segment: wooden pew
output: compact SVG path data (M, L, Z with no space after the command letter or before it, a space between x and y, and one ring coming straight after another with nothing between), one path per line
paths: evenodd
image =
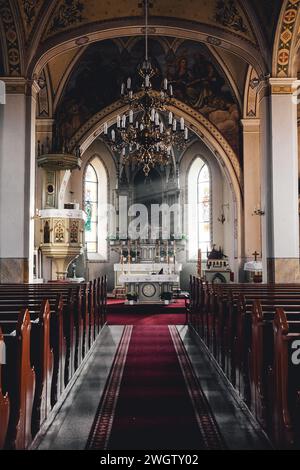
M47 416L50 410L62 392L65 385L81 362L95 339L97 334L106 321L106 310L107 288L106 276L96 280L96 290L93 281L83 286L35 285L0 285L0 322L3 326L4 332L4 338L9 356L8 364L1 367L0 374L0 408L4 402L6 407L1 408L1 420L0 439L4 440L5 433L5 448L28 448L32 439ZM21 373L21 368L11 366L20 362L30 364L30 358L24 359L28 347L30 332L31 331L30 349L31 359L35 366L36 376L28 372L28 382ZM5 418L9 404L8 396L12 394L8 428L6 434ZM29 306L32 318L30 323L29 310L23 308L24 316L22 324L18 313L20 306ZM20 336L20 351L26 351L19 360L16 338ZM98 307L98 320L95 311L95 299ZM14 328L17 332L17 337L11 335ZM19 375L15 373L11 374L11 370L19 371ZM29 378L34 377L34 384ZM38 309L42 302L42 310ZM20 391L20 399L16 390ZM74 347L72 356L72 343ZM72 334L75 338L72 342ZM27 336L22 339L26 332ZM21 388L16 385L20 383ZM49 302L44 299L49 298Z
M274 345L273 324L276 309L280 307L276 304L272 305L262 305L260 301L255 301L252 311L252 326L251 345L249 351L249 380L251 388L251 409L257 420L270 436L273 429L273 418L274 384ZM290 322L300 321L300 301L296 306L288 305L284 307L286 312L286 319Z
M50 321L50 346L53 351L53 375L51 387L51 405L53 406L65 388L66 360L66 339L64 335L63 320L63 304L62 297L58 295L54 304L52 302ZM36 318L39 314L40 310L40 306L43 300L39 298L34 298L33 300L25 299L27 300L18 299L17 301L4 303L0 301L0 318L8 320L13 314L16 318L21 307L26 308L27 306L32 318Z
M58 289L36 288L33 285L33 289L22 286L15 286L11 289L9 285L4 292L3 285L0 285L0 311L4 309L8 310L10 304L12 309L18 311L20 307L24 307L28 306L32 312L37 309L45 298L49 299L51 310L57 311L57 306L59 302L63 302L63 333L59 332L59 336L63 335L65 339L61 339L61 350L65 352L60 362L64 364L64 382L63 389L73 375L76 368L75 359L75 351L76 345L82 341L76 336L80 334L80 328L76 330L74 316L75 306L73 289L64 287L64 290ZM64 341L66 345L62 344Z
M300 341L300 321L294 322L288 320L286 314L283 309L276 309L276 315L273 323L274 339L274 387L273 412L273 439L279 449L292 448L296 445L299 449L300 439L300 416L299 409L300 387L300 380L299 365L293 364L292 359L293 350L292 346L295 340Z
M50 344L50 306L48 301L43 301L40 310L37 314L31 316L30 360L35 372L35 386L34 399L32 411L31 426L32 436L34 437L38 431L41 425L46 419L50 412L51 408L51 394L53 370L53 353ZM0 312L0 323L3 328L10 328L14 326L18 320L18 316L13 312L4 313Z
M30 357L30 337L31 325L30 316L28 310L22 310L19 316L15 335L10 335L16 327L7 325L3 329L6 348L6 364L2 368L2 384L4 391L8 393L10 401L10 411L8 428L5 441L5 448L10 449L27 449L32 442L31 425L31 419L34 396L35 384L35 373L31 366Z
M4 396L2 389L2 370L5 365L4 358L3 359L3 363L0 359L0 450L3 449L6 437L8 426L9 420L10 404L7 392ZM1 327L0 328L0 348L4 348L4 339Z
M196 307L196 280L191 280L192 304L197 315L189 315L190 324L202 337L243 398L251 407L252 412L279 448L300 445L300 415L299 411L300 383L299 366L292 368L288 361L292 352L289 348L295 336L300 339L300 285L268 285L254 286L248 285L210 286L201 284L205 301L198 313ZM285 325L282 318L278 320L273 335L272 326L276 308L281 312L285 309ZM199 324L203 324L205 329L197 328ZM248 388L248 399L244 387Z

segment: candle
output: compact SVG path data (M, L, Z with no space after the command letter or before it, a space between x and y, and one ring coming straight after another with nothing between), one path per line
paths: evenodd
M185 140L188 140L188 129L186 126L185 131Z
M146 75L145 80L145 87L148 88L149 88L150 84L150 82L149 75Z
M131 87L131 78L128 78L127 81L127 89L129 90Z
M184 119L185 118L181 117L180 122L181 129L183 132L184 128Z
M111 138L114 143L115 140L115 133L114 128L111 132Z
M124 95L125 91L125 85L126 84L122 83L121 88L121 95Z
M172 112L169 112L169 125L171 126L173 122L173 116Z
M120 128L121 123L121 119L119 114L117 117L117 127Z
M107 123L104 123L104 134L107 135L108 131L108 127Z
M168 86L168 81L166 77L164 80L164 89L167 90Z
M131 125L133 122L133 110L130 110L129 115L129 121Z
M175 118L173 121L173 131L176 131L177 126L177 122Z

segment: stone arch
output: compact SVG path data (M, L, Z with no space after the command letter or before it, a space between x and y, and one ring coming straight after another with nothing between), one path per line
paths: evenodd
M243 107L241 94L237 84L226 62L222 57L219 50L210 44L206 45L207 50L215 64L215 66L228 83L241 111ZM56 108L58 107L64 91L67 86L72 74L76 69L78 62L87 50L89 45L80 47L63 73L55 94L53 101L53 112L55 113ZM153 41L157 41L166 54L167 48L166 39L160 36L156 36ZM138 41L141 41L141 37L130 36L127 42L130 44L130 48L134 47ZM173 40L176 45L175 50L185 42L186 40L182 38ZM122 38L116 38L112 40L120 49L122 43ZM46 65L43 70L47 67Z
M224 49L234 53L257 69L259 73L266 73L266 64L260 53L260 49L250 42L245 39L236 40L235 34L212 26L191 23L184 20L174 19L169 18L164 20L153 18L151 26L151 36L167 36L201 42L205 44ZM80 31L76 29L47 41L37 50L35 55L28 66L27 73L29 77L34 77L39 74L40 70L55 56L65 51L107 39L111 39L116 37L137 36L143 35L144 31L141 19L134 19L129 21L129 25L124 26L124 21L116 20L105 25L97 23L80 28Z
M236 154L230 145L215 126L211 123L201 114L187 105L175 99L174 104L167 108L176 115L185 118L187 125L196 135L211 151L222 168L227 179L232 192L235 206L235 217L234 230L236 242L236 258L240 258L242 254L242 242L243 200L243 177L240 163ZM119 100L95 115L77 131L70 141L71 146L80 145L82 153L88 149L95 139L99 137L103 131L103 126L106 121L112 124L116 122L117 115L127 111L129 107L122 105Z

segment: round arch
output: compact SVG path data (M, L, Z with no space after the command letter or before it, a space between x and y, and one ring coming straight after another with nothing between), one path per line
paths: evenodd
M167 36L191 40L227 50L243 59L257 69L258 73L266 73L267 66L258 48L253 44L245 39L241 38L237 42L235 34L213 26L195 24L184 20L167 18L165 20L154 18L150 21L151 33L152 36ZM46 42L38 49L28 65L27 70L28 77L34 78L38 76L43 67L55 56L72 49L81 47L99 41L121 37L139 36L144 34L144 29L141 19L136 18L128 21L128 25L124 27L124 21L116 20L105 24L101 23L97 23L76 29L54 38Z
M230 145L214 125L207 120L203 115L178 100L174 100L174 105L167 108L176 115L184 118L187 125L194 133L211 151L222 168L227 179L232 192L235 205L235 225L234 229L237 242L236 251L236 257L240 258L242 254L242 232L243 210L243 177L240 163L236 154ZM129 107L122 105L119 100L92 117L88 122L83 125L70 141L71 145L80 145L83 154L88 149L95 139L99 137L103 131L103 126L106 121L112 124L116 122L117 115L127 111Z
M228 82L240 107L241 111L243 107L241 94L238 88L238 86L234 78L230 69L220 54L220 50L207 43L207 48L212 58L218 66ZM53 111L55 111L62 96L64 90L79 60L84 54L89 45L79 48L64 72L57 88L53 102ZM141 36L137 37L131 36L128 41L131 49L141 39ZM167 47L165 38L157 36L159 43L166 53ZM173 42L177 43L175 50L178 46L182 45L185 40L176 38ZM121 38L115 38L114 41L116 44L121 43Z

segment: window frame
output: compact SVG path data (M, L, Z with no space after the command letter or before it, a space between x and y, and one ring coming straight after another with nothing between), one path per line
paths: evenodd
M85 242L86 253L88 262L101 262L105 263L109 261L108 239L109 219L109 214L107 214L106 222L105 239L99 240L99 234L103 232L103 225L99 226L99 213L102 199L105 200L104 204L109 204L109 182L107 169L102 159L98 154L94 154L87 162L84 169L84 173L82 183L82 194L83 210L85 210L86 190L86 175L89 165L91 165L95 172L97 179L97 185L98 189L97 194L97 250L92 252L87 251L87 246ZM102 176L105 176L105 182L102 181ZM103 247L99 247L101 243ZM104 193L103 191L104 186Z
M188 262L194 263L198 261L198 252L201 243L200 238L199 208L199 181L200 175L206 165L208 170L209 180L209 229L210 239L209 244L212 245L213 241L213 188L212 173L211 168L206 158L201 155L197 155L192 161L189 167L187 175L187 189L188 209L187 224L188 246L187 250L188 258ZM196 221L197 225L197 252L196 257L191 256L190 241L190 229L191 225L190 216L190 202L191 190L189 189L190 183L191 171L193 171L193 167L199 159L202 163L202 164L197 174L196 180L197 202L197 217ZM202 261L206 259L206 251L204 254L202 251Z

